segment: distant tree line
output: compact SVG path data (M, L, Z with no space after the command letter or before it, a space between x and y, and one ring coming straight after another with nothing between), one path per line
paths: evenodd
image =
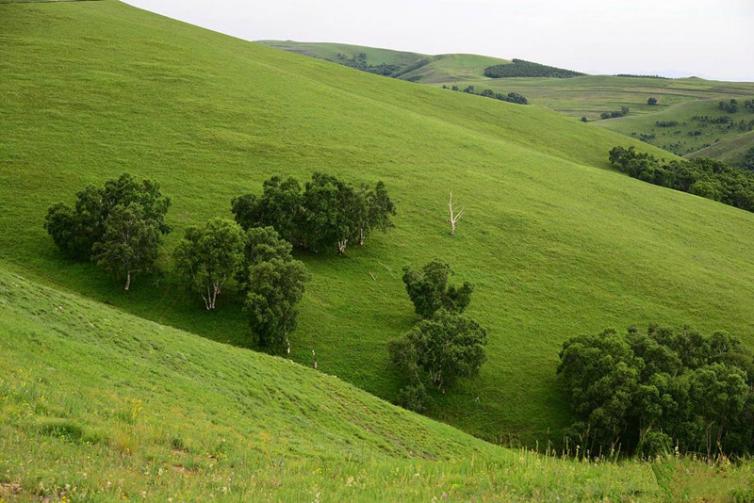
M738 110L738 103L736 99L731 99L728 101L720 101L718 106L720 110L724 111L728 113L736 113Z
M524 105L528 104L528 99L524 96L515 92L510 92L506 94L497 92L491 89L485 89L478 93L474 85L469 85L462 90L464 93L477 95L479 96L496 99L502 101L518 104L522 104ZM454 91L462 91L457 85L454 85L449 88ZM448 85L443 85L443 89L448 89Z
M485 76L492 78L523 77L537 77L568 78L586 75L582 73L541 64L519 59L513 59L511 63L495 65L486 68L484 71Z
M670 78L658 75L652 75L630 74L622 73L620 74L616 74L617 77L636 78L644 78L659 79L663 79L667 80Z
M621 106L620 110L614 111L605 111L600 114L601 119L606 119L622 117L628 115L629 111L630 111L629 107L625 106Z
M354 68L363 71L380 75L393 77L403 69L400 65L389 64L369 65L367 59L367 53L361 52L353 56L349 57L341 52L336 55L337 60L340 64Z
M754 211L754 173L728 165L716 160L702 158L687 160L664 161L646 153L637 152L634 147L614 147L609 154L609 159L612 166L632 177L655 184L694 194L711 199L749 211Z
M721 453L727 455L744 455L754 452L754 359L738 339L724 332L716 332L708 337L688 328L678 331L652 325L644 334L632 326L624 335L610 329L596 335L574 337L563 343L557 372L559 381L578 420L568 431L567 437L579 446L588 457L618 453L634 453L647 457L675 452L700 453L708 457Z
M399 403L410 410L422 411L427 407L432 389L444 393L461 377L471 377L477 375L486 357L487 332L478 323L462 314L469 304L474 287L468 281L459 286L448 284L452 270L448 264L438 260L434 260L417 272L408 267L404 268L403 281L408 295L415 307L415 311L422 319L405 336L390 343L388 349L393 363L407 381L399 394Z
M665 128L675 127L679 125L679 122L675 120L659 120L655 122L656 127Z

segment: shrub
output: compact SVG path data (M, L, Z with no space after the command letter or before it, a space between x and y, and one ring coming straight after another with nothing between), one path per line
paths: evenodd
M415 307L415 312L424 318L430 318L440 309L444 309L450 312L462 313L470 302L474 286L466 281L459 287L447 283L452 270L448 264L435 259L424 266L420 272L414 271L409 267L404 267L403 281L408 295Z
M573 71L540 64L519 59L513 59L511 63L506 64L494 65L486 68L484 71L485 76L492 78L521 77L538 77L569 78L583 75L585 74Z
M654 106L658 104L658 102L657 98L653 97L649 97L647 101L647 105L652 106Z

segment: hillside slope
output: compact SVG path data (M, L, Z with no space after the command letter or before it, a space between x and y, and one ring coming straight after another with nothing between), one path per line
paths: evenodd
M435 256L450 262L460 278L477 284L469 314L490 330L488 357L480 376L437 398L429 414L489 440L530 442L560 439L560 429L572 420L554 380L558 348L569 336L637 323L693 324L702 330L727 329L754 344L754 215L707 200L642 183L607 169L607 151L616 144L633 144L662 155L658 149L536 106L520 106L381 77L224 36L106 0L97 2L0 5L0 115L4 129L0 139L0 257L28 277L107 302L145 318L237 345L250 344L243 314L227 295L215 314L205 312L198 298L187 296L176 285L168 255L185 227L213 216L229 216L229 199L247 191L259 191L262 181L275 173L305 178L318 169L358 183L384 179L398 206L396 228L339 258L332 255L302 257L313 276L302 304L299 328L293 335L293 359L308 365L315 349L319 368L391 401L402 382L388 362L386 345L417 321L399 279L403 265L418 267ZM125 172L156 179L175 202L167 219L174 228L161 261L165 277L137 278L128 296L92 265L63 261L41 225L49 204L70 200L86 183L97 183ZM446 219L448 191L467 212L455 238L449 236Z
M461 81L483 77L485 68L495 65L506 64L510 62L499 58L470 54L453 54L431 55L354 45L331 43L315 43L288 41L275 41L267 40L258 42L271 47L342 64L350 64L361 55L366 64L375 67L381 65L393 65L397 67L392 76L405 80L424 83L438 83L452 81Z
M715 474L700 464L669 460L657 465L670 474L661 489L650 466L636 462L587 464L494 447L451 428L390 405L331 376L279 359L213 342L126 314L113 308L44 287L10 273L0 263L0 500L118 501L139 499L153 501L427 501L433 499L502 501L535 500L586 501L632 499L657 500L670 488L677 493L721 498L745 487L751 477L743 470L729 467ZM684 472L689 469L706 484L694 483Z

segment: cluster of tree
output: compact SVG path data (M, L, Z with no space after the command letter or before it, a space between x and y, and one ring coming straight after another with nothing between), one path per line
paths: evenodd
M536 77L569 78L585 75L585 74L573 71L540 64L520 59L513 59L511 63L491 66L486 68L484 71L485 76L492 78L521 77Z
M655 122L656 127L664 128L675 127L679 125L679 122L675 120L659 120Z
M734 121L728 116L724 116L712 117L705 115L696 115L692 117L692 120L700 123L701 124L729 124Z
M629 107L623 105L620 110L616 111L605 111L600 114L601 119L606 119L622 117L629 113Z
M677 450L681 452L743 454L754 452L754 360L737 339L721 331L707 337L686 328L680 331L651 325L645 334L632 327L624 335L609 329L596 336L579 336L566 341L562 347L557 375L578 419L567 435L591 456L619 452L635 453L648 457Z
M728 113L736 113L738 110L738 103L736 99L730 99L728 102L722 101L719 102L719 109Z
M751 131L754 127L754 119L750 120L741 120L737 122L729 116L710 117L705 115L692 116L693 121L699 122L702 127L706 127L708 124L719 125L722 131L736 129L744 132Z
M754 100L745 100L744 103L744 108L749 111L752 112L754 112Z
M746 210L754 212L754 173L734 167L729 166L722 162L704 158L684 160L663 161L649 154L637 152L634 148L615 147L609 151L609 162L619 170L635 178L655 184L698 195Z
M435 260L423 266L422 271L414 271L407 267L404 270L403 280L408 294L414 305L416 313L423 318L402 338L390 342L389 347L392 362L408 380L408 384L401 389L399 401L404 407L419 411L424 410L428 402L430 389L445 393L459 377L471 377L477 375L482 364L485 360L485 348L487 341L487 332L478 323L462 314L470 302L474 286L466 282L459 286L447 284L452 272L448 264Z
M496 99L502 101L518 104L522 104L524 105L528 104L528 99L524 96L515 92L510 92L506 94L497 92L491 89L485 89L478 93L474 85L470 85L462 90L464 93L473 94L484 97ZM454 91L461 91L457 85L453 85L450 89ZM443 85L443 89L448 89L447 85Z
M138 273L147 273L153 270L162 237L171 230L165 222L165 217L170 206L170 199L162 194L158 184L149 180L138 181L128 174L123 174L119 178L106 181L103 187L87 186L77 194L76 205L72 208L60 202L49 208L45 221L44 227L62 252L71 259L82 261L91 260L124 283L124 289L129 290L133 276Z
M272 227L254 227L245 231L233 220L214 218L201 227L190 226L174 251L175 267L187 287L200 295L207 310L215 310L218 297L228 285L240 287L252 332L261 346L270 351L280 353L288 348L288 335L296 326L297 313L296 306L303 294L308 275L302 263L293 259L291 254L292 246L280 237ZM72 208L60 203L49 208L44 226L64 255L77 260L92 260L125 283L125 290L129 290L134 274L154 272L162 237L171 230L164 221L171 201L161 194L158 183L150 180L137 181L126 173L117 179L109 180L101 187L88 186L77 194L76 206Z
M189 227L174 252L175 267L189 289L200 294L207 310L215 310L217 297L229 283L234 283L240 288L251 332L260 346L270 352L281 354L289 351L288 335L295 329L297 320L297 304L303 296L305 282L310 278L302 262L293 259L291 244L281 238L273 227L253 227L245 231L235 221L219 218L209 220L203 227Z
M651 97L647 99L647 105L652 106L656 106L658 103L658 99L654 97Z
M282 179L274 177L264 182L262 195L247 194L233 199L231 205L235 220L245 229L268 226L273 227L283 238L299 248L315 252L336 248L340 254L344 254L349 243L355 242L363 246L370 232L377 229L385 231L394 225L391 219L396 213L395 206L388 194L384 183L380 181L373 188L363 185L357 188L333 176L315 172L311 180L306 182L303 191L298 181L293 178Z

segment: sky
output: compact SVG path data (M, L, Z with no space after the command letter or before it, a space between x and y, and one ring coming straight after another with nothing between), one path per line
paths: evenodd
M264 0L125 0L132 5L247 40L286 40L348 43L431 54L472 53L507 58L519 58L595 74L634 73L674 77L695 76L719 80L754 81L754 0Z

